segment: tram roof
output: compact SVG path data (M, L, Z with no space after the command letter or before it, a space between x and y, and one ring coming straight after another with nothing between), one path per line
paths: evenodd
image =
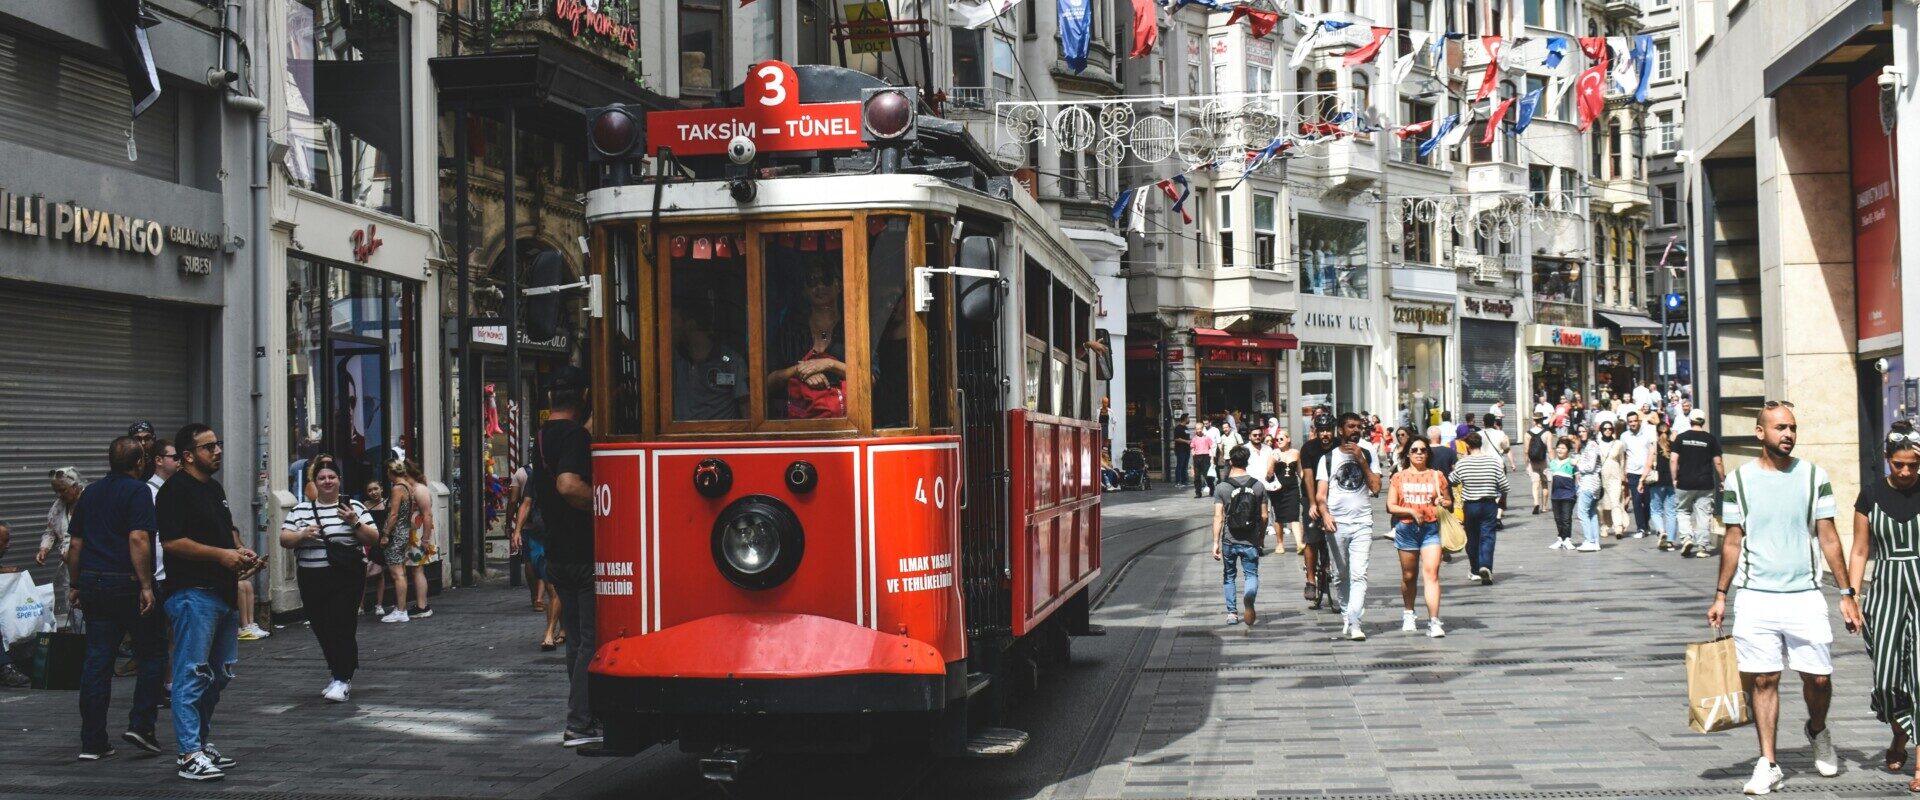
M1019 238L1025 249L1044 248L1042 263L1050 265L1056 275L1090 296L1097 294L1088 260L1052 219L1052 215L1016 184L998 196L965 189L936 176L909 174L843 174L786 176L758 181L756 198L746 206L733 199L725 179L671 182L661 186L639 184L590 190L587 194L586 219L590 223L622 219L643 220L653 215L657 188L659 195L659 218L663 221L736 217L744 219L800 212L878 210L918 211L954 215L965 213L1003 221L1028 234ZM1001 270L1018 284L1018 271Z

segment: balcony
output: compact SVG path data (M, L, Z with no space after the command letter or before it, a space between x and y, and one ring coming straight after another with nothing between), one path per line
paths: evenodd
M1238 267L1214 269L1212 282L1213 308L1217 311L1264 311L1271 312L1290 311L1297 308L1298 300L1293 272L1289 269L1272 269Z
M1453 257L1455 269L1469 277L1474 283L1486 286L1500 286L1511 288L1518 285L1518 275L1525 266L1527 259L1519 254L1485 255L1467 248L1456 248Z
M997 87L983 86L960 87L948 88L945 104L941 110L945 115L968 114L991 114L995 112L996 104L1018 99L1015 93Z
M1595 179L1591 181L1592 203L1595 211L1619 215L1637 215L1650 213L1650 185L1646 180L1639 178L1613 178L1609 179Z
M1392 263L1389 267L1391 296L1397 299L1424 301L1452 304L1457 298L1458 278L1456 271L1437 265L1414 263Z
M1356 191L1375 185L1381 176L1381 168L1379 150L1375 143L1349 138L1343 138L1314 146L1307 154L1292 160L1288 166L1288 174L1324 180L1333 185Z
M1500 193L1523 192L1528 190L1528 179L1525 168L1519 165L1503 162L1492 162L1469 165L1467 169L1467 187L1470 192L1481 193Z
M1643 11L1640 0L1604 0L1603 11L1610 17L1638 21Z

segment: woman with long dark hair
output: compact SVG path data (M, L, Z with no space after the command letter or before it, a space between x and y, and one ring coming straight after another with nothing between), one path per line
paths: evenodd
M357 665L357 617L366 577L364 548L378 540L378 532L365 505L341 494L342 476L333 461L315 461L309 477L316 490L287 514L278 539L282 547L293 551L297 564L297 585L311 625L332 676L321 696L330 701L346 702Z
M1920 436L1907 421L1895 422L1883 443L1888 476L1864 482L1854 508L1854 539L1848 572L1854 593L1860 593L1867 561L1874 562L1874 579L1863 601L1864 634L1873 665L1872 708L1878 719L1890 725L1893 739L1885 754L1887 770L1902 773L1908 762L1908 747L1920 734L1916 721L1916 702L1920 700L1920 585ZM1920 791L1920 773L1909 782L1909 791Z

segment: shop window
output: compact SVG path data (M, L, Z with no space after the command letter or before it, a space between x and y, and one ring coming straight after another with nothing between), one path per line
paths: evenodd
M420 360L418 284L347 268L294 255L287 262L287 315L288 489L298 495L304 493L304 467L319 454L331 455L342 465L344 494L363 498L367 484L381 478L385 461L396 457L420 461Z
M1300 213L1296 225L1296 248L1302 268L1301 289L1311 294L1362 299L1368 297L1367 250L1367 224L1363 221Z
M724 61L726 30L723 20L723 0L682 0L680 4L680 37L679 48L681 89L702 93L710 93L724 87L728 72Z
M1579 305L1584 302L1579 264L1575 262L1536 258L1532 262L1533 296L1536 301Z
M872 419L875 429L911 427L912 423L911 401L914 385L910 371L910 335L912 310L907 293L907 275L909 223L905 216L872 217L867 225L869 270L867 289L871 362Z
M1276 267L1277 210L1277 195L1264 193L1254 193L1252 199L1253 211L1254 267L1271 270Z
M844 251L839 230L769 234L762 236L765 309L764 332L768 420L846 418L849 374L847 365L844 272Z
M385 0L295 0L286 4L288 45L285 93L287 102L289 147L285 163L293 185L345 202L410 219L409 184L411 50L410 17Z
M738 234L718 230L674 235L669 242L671 321L668 345L672 355L672 371L669 378L674 421L717 421L749 419L753 382L748 361L748 332L745 240ZM799 358L777 362L769 349L768 368L787 367ZM799 297L798 291L780 297ZM803 330L797 337L804 341L807 335ZM770 416L776 405L769 402ZM774 389L784 392L784 384Z

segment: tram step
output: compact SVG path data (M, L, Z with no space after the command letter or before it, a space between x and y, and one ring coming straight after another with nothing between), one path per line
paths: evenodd
M992 683L992 675L987 673L969 673L967 677L968 685L966 695L970 698L990 687Z
M971 757L988 758L1005 757L1017 754L1030 740L1029 734L1023 731L1006 728L988 728L979 732L967 743L966 750Z

